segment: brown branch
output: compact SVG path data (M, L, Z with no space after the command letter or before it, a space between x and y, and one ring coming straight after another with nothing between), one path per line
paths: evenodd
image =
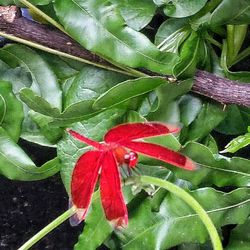
M50 26L31 21L21 16L19 10L16 6L0 7L0 31L10 35L42 45L71 55L85 59L92 62L96 62L105 65L111 65L107 61L85 49L72 39L60 31L51 27Z
M192 87L192 91L215 100L223 104L234 104L246 106L250 107L250 84L245 83L240 83L227 79L220 77L208 72L198 70L195 75L194 79L194 83Z
M111 66L111 64L100 57L82 47L71 38L60 31L49 26L27 20L27 19L21 16L19 10L15 7L0 7L0 31L10 35L30 41L56 50L62 52L85 59L86 60L106 66ZM224 104L234 104L246 106L250 106L250 84L240 83L219 77L206 71L197 71L194 78L194 84L191 91L210 98Z

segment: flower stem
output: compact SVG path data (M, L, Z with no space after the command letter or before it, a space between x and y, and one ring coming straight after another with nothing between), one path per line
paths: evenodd
M212 221L206 212L198 202L188 193L184 190L178 186L168 181L153 177L147 176L143 176L136 178L140 183L146 184L150 184L158 186L163 188L169 191L177 196L187 203L197 214L200 218L206 227L212 242L213 248L215 250L223 250L222 244L220 240L220 238L216 229Z
M76 211L76 207L72 207L69 209L45 227L35 235L22 245L18 250L25 250L29 249L36 243L46 235L73 215Z

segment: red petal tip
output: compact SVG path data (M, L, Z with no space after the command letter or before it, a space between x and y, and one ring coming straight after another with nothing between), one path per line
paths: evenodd
M167 128L172 132L170 133L177 133L181 131L181 127L179 126L177 126L169 124L166 124L164 125L168 127Z
M186 157L186 161L184 166L183 167L184 169L189 170L191 171L196 169L198 167L196 165L191 159L187 158Z
M128 216L126 215L123 217L121 217L110 221L110 223L114 228L119 229L126 228L128 224Z
M73 226L77 226L79 224L85 219L86 215L87 209L77 209L75 214L74 215L70 217L70 225Z

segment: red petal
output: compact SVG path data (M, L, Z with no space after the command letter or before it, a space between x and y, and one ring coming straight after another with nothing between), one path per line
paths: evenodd
M147 122L149 123L132 123L122 124L115 127L111 129L106 133L104 137L104 141L108 143L113 142L120 143L118 142L126 141L130 141L136 139L150 137L157 136L170 133L178 132L180 129L177 127L172 126L159 123L151 122Z
M121 144L126 147L135 151L160 160L169 163L178 167L183 168L189 170L194 170L196 165L192 162L193 161L185 156L184 156L177 152L171 150L160 145L150 143L142 142L124 142Z
M101 149L102 148L102 144L93 140L90 139L74 131L69 129L70 130L67 130L72 136L81 141L84 142L84 143L94 147L98 149Z
M124 200L121 187L120 177L116 161L113 155L112 151L107 151L103 159L101 174L100 181L100 187L101 199L105 214L107 219L115 224L115 226L124 226L128 224L128 218L127 209Z
M101 166L101 162L103 153L99 151L88 151L81 156L77 162L72 175L71 190L72 202L77 208L81 208L80 213L81 211L81 217L79 222L85 218L87 210L88 210L97 180L99 171Z

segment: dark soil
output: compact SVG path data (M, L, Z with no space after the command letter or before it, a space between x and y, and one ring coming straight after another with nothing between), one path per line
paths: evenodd
M3 177L0 177L0 196L2 200L0 208L1 227L0 250L15 250L36 233L62 213L68 208L68 197L61 182L59 174L46 180L34 182L26 182L10 181ZM37 250L49 249L50 250L68 250L73 249L74 244L77 242L78 236L82 229L82 226L75 227L71 227L68 221L67 221L49 234L33 247L32 249Z

